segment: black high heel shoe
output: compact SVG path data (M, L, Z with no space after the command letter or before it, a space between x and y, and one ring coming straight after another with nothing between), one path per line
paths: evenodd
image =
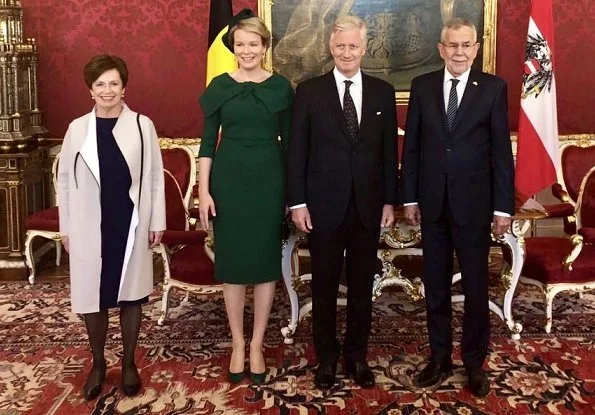
M134 396L138 394L141 388L141 383L139 374L137 369L135 365L127 368L122 368L122 380L121 387L122 391L126 396L130 397ZM125 372L128 372L128 374L133 373L132 378L133 378L132 382L124 383Z
M103 383L105 379L106 369L106 363L104 362L102 363L94 364L89 374L86 382L84 386L83 391L84 398L88 401L92 400L96 398L100 395Z
M249 375L252 382L257 385L263 384L265 380L267 371L266 368L266 364L264 370L264 371L260 373L256 373L252 371L252 367L250 367ZM261 347L259 350L262 355L263 362L265 362L264 355ZM251 349L251 355L252 353L252 347Z
M231 367L228 371L228 379L232 384L236 384L240 382L244 379L245 375L245 369L244 369L240 372L232 372ZM233 359L233 349L230 358L230 368L232 363ZM236 349L244 353L245 353L244 346L241 346L243 347Z

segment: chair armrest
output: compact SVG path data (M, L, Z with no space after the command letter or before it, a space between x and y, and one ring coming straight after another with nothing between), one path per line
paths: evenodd
M583 238L584 243L590 244L594 244L595 242L595 227L582 227L582 228L578 230L578 234L582 236Z
M575 209L573 205L569 203L558 203L560 204L544 205L545 209L549 218L561 218L575 215Z
M162 239L162 243L166 245L195 245L204 244L204 239L208 236L207 232L201 230L195 231L180 231L166 230L163 235Z
M554 183L551 187L551 189L553 196L560 200L561 202L566 203L570 202L571 200L567 192L563 189L562 185L558 183Z

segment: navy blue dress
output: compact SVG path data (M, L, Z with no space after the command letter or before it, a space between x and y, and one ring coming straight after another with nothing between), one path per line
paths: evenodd
M100 280L100 309L104 310L112 307L140 304L147 301L148 297L133 301L124 301L118 302L118 296L129 229L134 206L129 194L132 181L127 163L117 144L112 131L119 118L101 118L96 118L97 145L100 173L101 237L102 266Z

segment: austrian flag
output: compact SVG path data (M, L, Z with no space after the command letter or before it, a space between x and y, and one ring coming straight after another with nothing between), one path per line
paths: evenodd
M556 182L556 167L559 162L559 152L556 95L556 85L554 73L554 46L552 0L532 0L523 71L523 81L519 122L515 181L517 205L522 205L535 194Z

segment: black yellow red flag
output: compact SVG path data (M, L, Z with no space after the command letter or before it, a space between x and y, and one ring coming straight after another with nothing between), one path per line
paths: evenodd
M209 19L209 30L207 62L206 81L207 86L213 78L223 73L235 70L237 66L233 53L226 48L222 41L222 36L227 30L227 24L233 15L231 0L211 0Z

